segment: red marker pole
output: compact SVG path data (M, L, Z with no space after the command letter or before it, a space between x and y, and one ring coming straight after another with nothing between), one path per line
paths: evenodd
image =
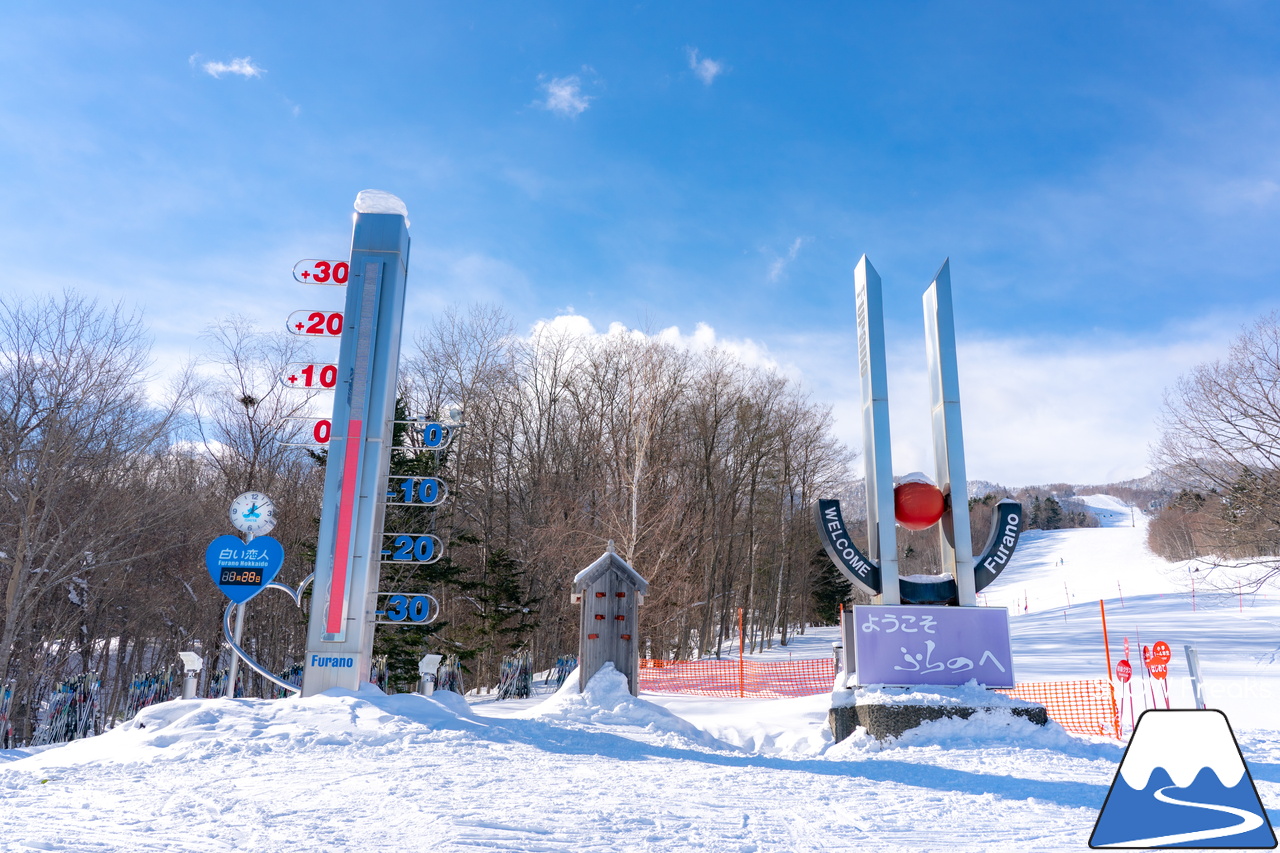
M744 659L744 636L743 609L739 607L738 612L739 652L739 693L741 699L745 696Z
M1104 602L1100 599L1099 604L1104 640L1104 646L1107 670L1107 681L1110 695L1114 729L1116 736L1120 737L1120 718L1115 696L1114 685L1112 680L1113 672L1109 647L1109 641L1106 620Z

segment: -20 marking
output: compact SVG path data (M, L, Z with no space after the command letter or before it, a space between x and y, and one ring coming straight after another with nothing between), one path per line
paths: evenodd
M431 534L384 534L382 535L393 537L392 547L381 552L384 561L427 564L436 562L442 554L443 549L439 539Z

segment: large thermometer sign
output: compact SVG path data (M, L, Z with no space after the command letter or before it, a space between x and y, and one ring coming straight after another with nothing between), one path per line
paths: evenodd
M403 204L393 197L367 191L358 196L350 261L302 261L293 269L296 280L313 284L346 284L345 303L341 313L318 311L291 318L291 324L304 323L303 334L336 338L340 344L337 364L290 364L281 381L292 387L335 391L332 417L327 424L316 422L313 436L318 443L328 438L325 481L303 689L306 697L334 687L355 689L367 678L371 663L374 620L366 604L377 591L381 561L426 562L437 556L436 541L383 542L380 522L390 460L409 241ZM338 655L354 657L355 665L346 669L311 664ZM412 496L420 498L422 487L414 486ZM435 497L430 487L424 488L428 498Z

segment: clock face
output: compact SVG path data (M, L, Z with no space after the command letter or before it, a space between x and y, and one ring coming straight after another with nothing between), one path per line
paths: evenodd
M246 492L234 499L230 506L229 517L232 525L240 531L256 535L263 535L273 529L276 523L273 503L267 495L257 492Z

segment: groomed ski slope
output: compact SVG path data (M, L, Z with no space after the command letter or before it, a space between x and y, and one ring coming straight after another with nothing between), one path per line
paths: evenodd
M549 698L468 705L458 697L383 696L375 692L283 700L204 700L165 702L103 736L58 747L0 752L0 851L154 851L303 850L584 851L1083 850L1120 758L1121 746L1005 718L938 721L884 747L859 736L833 746L825 729L826 696L770 701L628 694L618 674L603 671L581 696L570 687ZM1089 501L1117 511L1102 529L1029 533L1012 567L988 590L987 604L1010 607L1019 679L1102 677L1102 645L1096 598L1106 594L1114 654L1120 649L1117 629L1173 645L1172 681L1184 681L1183 642L1197 644L1215 704L1228 712L1274 824L1280 816L1280 718L1275 714L1280 611L1274 599L1247 600L1198 596L1195 613L1177 582L1182 571L1144 553L1145 523L1108 497ZM835 631L821 628L758 657L815 657L829 654ZM1118 577L1126 600L1109 591Z

